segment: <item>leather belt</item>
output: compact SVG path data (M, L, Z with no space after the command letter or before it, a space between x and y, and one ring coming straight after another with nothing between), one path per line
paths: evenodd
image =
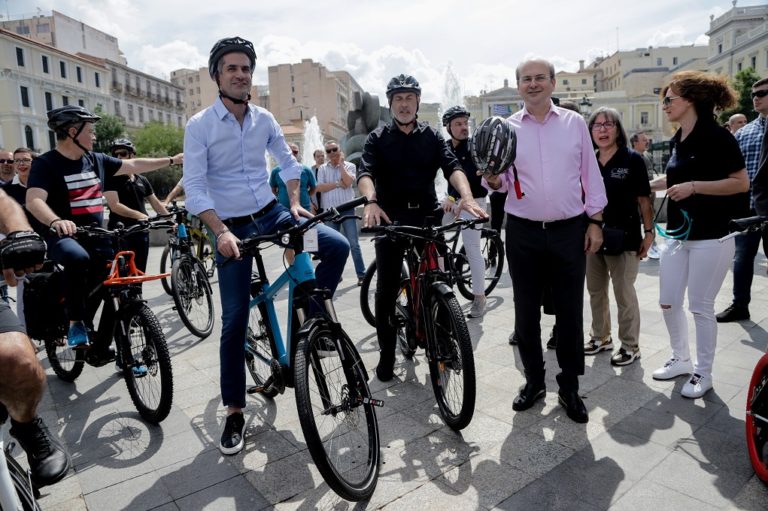
M265 215L276 206L278 200L274 199L261 209L254 213L248 215L237 217L233 217L222 221L226 226L230 227L237 226L249 223Z
M513 220L533 227L539 228L543 230L555 228L578 222L583 222L584 215L579 215L571 218L551 221L544 221L534 220L518 217L507 212L508 217Z

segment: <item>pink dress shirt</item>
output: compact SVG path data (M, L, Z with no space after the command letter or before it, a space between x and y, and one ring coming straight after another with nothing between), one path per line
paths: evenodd
M591 216L603 210L607 203L606 193L586 122L578 113L552 105L542 124L524 108L508 118L515 128L517 138L516 165L521 188L524 196L519 200L514 192L514 176L511 168L501 174L502 186L498 191L509 191L504 208L506 212L518 217L539 221L551 221L571 218L585 213ZM491 190L483 178L483 185ZM584 192L584 201L582 201L582 185Z

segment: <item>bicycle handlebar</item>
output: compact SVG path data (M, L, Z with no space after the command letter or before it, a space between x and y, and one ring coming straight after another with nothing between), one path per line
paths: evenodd
M150 220L146 221L142 221L126 228L118 224L117 228L111 230L94 225L90 226L77 226L76 235L96 237L110 237L123 238L138 232L145 232L151 229L155 229L166 228L174 224L166 220ZM56 233L55 229L51 229L52 234Z
M455 229L465 229L481 223L485 223L489 219L481 218L473 219L457 219L453 222L442 226L426 227L420 227L394 224L371 226L362 228L361 232L366 233L383 234L415 238L430 239L435 238L438 234Z
M721 243L731 238L751 232L756 232L765 229L768 225L768 216L753 216L744 218L732 219L729 223L729 228L732 232L718 240Z

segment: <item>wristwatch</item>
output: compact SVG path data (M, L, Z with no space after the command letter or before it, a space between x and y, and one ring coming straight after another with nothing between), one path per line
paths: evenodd
M601 220L597 220L590 217L587 217L587 222L598 226L602 229L604 226L604 222Z

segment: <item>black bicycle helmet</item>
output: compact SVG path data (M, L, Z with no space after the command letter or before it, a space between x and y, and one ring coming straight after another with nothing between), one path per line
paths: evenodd
M219 60L226 54L234 52L240 52L244 53L249 57L252 71L255 66L256 55L253 44L249 41L239 37L223 38L215 43L210 52L208 64L209 74L212 79L215 79L215 75Z
M114 154L115 151L119 149L125 149L134 154L136 153L135 147L131 140L126 138L122 138L117 140L111 145L110 149L110 153Z
M393 95L397 93L406 92L414 92L420 99L421 91L419 83L414 77L410 75L400 74L390 80L387 86L386 93L387 98L391 106L391 104Z
M514 128L511 123L500 117L495 116L486 119L478 126L470 141L470 149L472 158L476 166L481 172L497 175L507 170L514 162L516 155L516 136Z
M55 132L60 132L64 131L69 127L73 125L86 122L90 122L94 123L100 120L100 117L92 113L82 106L76 105L68 105L59 108L53 109L47 112L48 121L47 122L48 127Z
M456 118L461 117L465 117L469 118L471 115L469 111L462 106L458 105L449 108L443 113L442 118L442 123L444 127L448 127L451 121Z

